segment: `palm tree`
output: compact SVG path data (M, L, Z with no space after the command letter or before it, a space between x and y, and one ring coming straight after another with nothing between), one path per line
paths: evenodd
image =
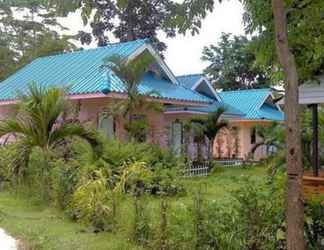
M147 96L153 95L158 96L159 94L155 92L148 92L144 95L140 93L139 86L145 74L154 61L153 56L148 52L144 52L139 56L132 60L128 60L118 55L113 55L105 60L104 68L108 68L109 72L111 71L123 82L128 98L122 101L110 108L110 113L115 116L122 114L126 120L125 129L128 133L130 138L135 140L139 137L138 133L143 134L143 128L145 131L145 126L143 125L143 121L134 121L133 116L140 110L152 110L158 112L162 112L162 105L156 102L148 101Z
M208 159L211 160L212 158L212 151L213 143L214 139L219 131L223 128L227 126L227 122L223 120L220 120L222 115L225 111L225 109L221 107L216 110L216 111L209 114L208 114L207 118L195 118L190 120L190 124L191 125L187 126L187 130L192 131L194 138L194 139L197 144L197 156L199 162L202 158L201 147L205 142L206 138L208 139Z
M252 157L258 148L262 146L268 146L266 147L272 146L276 147L279 150L283 149L284 141L285 133L284 135L284 130L283 126L275 122L274 122L269 126L262 126L260 125L255 127L256 132L260 140L252 147L251 152L251 157Z
M102 145L95 131L83 127L80 123L68 121L61 119L63 115L67 110L69 102L66 98L65 90L57 88L44 88L33 83L29 86L27 94L20 95L19 101L17 104L17 112L15 117L10 117L5 120L0 122L0 137L7 135L15 135L17 142L17 149L16 156L14 160L14 173L16 177L24 177L25 175L31 153L34 148L40 148L44 154L45 160L45 165L43 171L47 171L47 166L46 162L50 152L67 138L76 137L82 138L90 144L97 156L101 154L102 150Z

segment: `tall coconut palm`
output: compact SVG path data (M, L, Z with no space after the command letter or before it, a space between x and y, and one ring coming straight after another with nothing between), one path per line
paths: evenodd
M139 90L139 86L144 76L147 72L154 61L153 57L149 52L145 52L140 55L132 60L128 60L118 55L114 55L106 59L103 67L106 68L106 67L110 70L123 82L127 96L128 98L119 102L110 109L112 114L116 116L122 114L126 120L125 127L126 131L128 131L130 138L136 139L137 128L142 128L141 124L137 124L137 121L134 121L133 116L142 110L149 111L147 110L152 110L157 112L161 112L163 108L161 104L156 102L148 101L147 97L151 95L159 96L159 94L155 92L148 92L143 95Z
M194 139L197 144L197 155L199 162L202 158L201 147L205 142L206 138L208 139L208 159L211 160L212 156L212 152L213 142L218 132L223 128L227 126L227 122L225 120L221 120L221 116L224 114L225 110L223 107L219 108L214 112L210 113L207 117L208 118L195 118L190 120L190 126L185 126L193 133Z
M28 92L21 95L17 104L15 117L10 117L0 122L0 137L7 135L15 135L17 142L17 153L14 166L14 174L19 177L24 176L25 172L27 168L30 155L34 148L40 148L46 157L57 146L63 141L70 137L78 137L83 139L91 145L97 155L101 153L102 145L95 131L83 127L80 123L67 121L61 118L69 106L64 89L56 88L44 88L34 83L29 85Z

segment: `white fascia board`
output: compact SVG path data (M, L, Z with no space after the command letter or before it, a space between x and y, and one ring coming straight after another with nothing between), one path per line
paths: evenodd
M197 81L198 82L193 85L192 90L196 90L200 85L201 84L204 82L206 83L208 87L211 91L217 100L220 102L222 101L221 99L214 88L212 86L209 80L205 77L202 77Z
M152 55L164 72L169 78L173 84L179 85L179 83L176 78L175 76L167 65L164 61L160 56L150 44L144 44L140 47L133 53L128 57L128 60L131 60L135 58L145 51L146 50L148 50L150 53Z

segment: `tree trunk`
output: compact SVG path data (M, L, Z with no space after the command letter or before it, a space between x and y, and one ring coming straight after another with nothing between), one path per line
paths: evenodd
M287 184L286 209L287 237L287 250L305 250L304 229L304 216L303 193L303 187L302 183L303 171L299 115L298 86L298 77L295 59L289 48L287 26L286 14L283 0L272 0L276 39L277 51L279 59L284 71L286 83L285 88L286 101L285 102L286 126L287 161L287 174L288 180Z

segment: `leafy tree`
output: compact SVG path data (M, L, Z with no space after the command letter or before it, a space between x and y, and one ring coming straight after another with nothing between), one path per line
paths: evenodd
M207 61L210 65L205 70L206 73L217 88L221 88L225 90L256 88L260 87L269 86L270 81L268 72L260 66L255 64L256 58L251 47L253 41L244 36L233 36L227 33L223 33L217 45L211 45L204 48L203 53L202 60Z
M141 113L141 110L146 110L161 111L162 107L159 103L148 101L147 97L152 94L157 95L159 94L154 92L149 92L142 95L139 90L139 86L144 76L148 71L154 60L151 54L145 51L143 54L130 61L117 55L107 58L104 68L108 68L108 74L114 74L122 81L125 87L125 91L127 94L127 99L122 100L111 108L110 113L116 116L122 114L126 121L124 128L128 131L130 139L134 139L137 141L143 141L143 133L146 133L145 119L134 119L134 116Z
M1 46L0 44L0 82L13 72L16 67L17 62L14 59L14 52L5 46Z
M287 24L289 45L296 59L296 65L299 78L299 82L302 82L324 72L323 70L324 46L324 35L323 18L322 14L324 10L324 3L320 0L304 1L292 0L290 1L285 1L285 7L287 14ZM271 1L267 0L244 0L243 2L245 11L244 16L244 21L247 33L251 34L258 33L258 37L254 41L254 48L258 64L271 66L278 80L284 79L283 73L279 64L279 58L276 53L275 36L275 30L273 24L273 15L271 5Z
M221 117L226 110L222 108L218 108L215 112L210 113L206 118L192 118L186 126L187 133L193 133L194 139L197 144L197 157L199 162L202 158L201 151L201 147L205 142L207 137L208 141L208 159L211 160L212 154L213 142L218 132L223 128L227 126L227 122L221 119Z
M171 0L86 0L73 1L73 3L64 3L68 1L56 0L55 8L63 10L73 11L76 9L81 8L82 12L81 16L85 25L91 20L92 34L81 31L80 34L82 43L90 43L93 36L97 41L99 46L105 46L108 40L107 32L111 32L118 39L123 42L139 39L150 38L157 50L163 52L166 48L166 44L162 42L158 39L158 32L162 31L169 37L174 37L176 33L176 29L172 23L172 16L179 6ZM95 12L93 21L91 18L93 13Z
M67 113L68 109L68 102L65 96L65 92L61 89L53 88L46 89L35 84L29 86L28 94L21 96L17 106L17 114L0 122L0 137L7 135L15 136L17 141L17 153L15 159L14 173L18 177L24 177L31 152L35 148L41 148L45 158L49 156L51 151L66 139L70 137L78 137L83 139L90 143L98 156L101 153L102 147L101 143L98 139L96 132L86 128L80 124L75 122L70 122L62 118L63 113ZM44 168L48 167L45 161ZM42 171L47 171L47 168Z
M33 1L25 1L14 0L10 1L4 1L0 2L0 59L1 63L0 70L0 81L4 79L10 74L18 68L23 66L37 57L68 50L76 49L68 40L74 36L61 36L54 30L57 28L62 28L56 20L55 16L46 11L45 6L46 1L37 0Z

